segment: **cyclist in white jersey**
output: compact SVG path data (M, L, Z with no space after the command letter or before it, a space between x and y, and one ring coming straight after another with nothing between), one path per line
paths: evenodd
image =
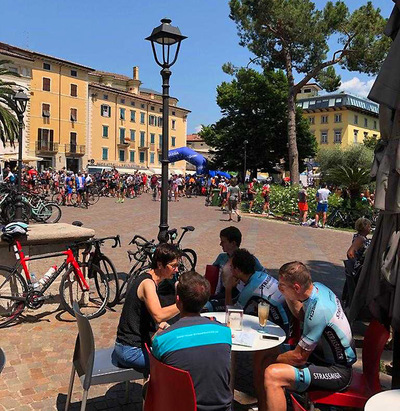
M346 389L351 382L352 372L352 365L356 360L356 353L350 325L344 313L339 300L331 290L322 284L312 282L310 273L305 265L300 262L295 261L282 266L279 271L279 288L285 298L292 313L304 322L303 333L295 349L286 348L270 353L265 365L269 364L261 378L257 390L259 394L259 411L286 411L285 389L301 392L309 390L327 390L335 392Z

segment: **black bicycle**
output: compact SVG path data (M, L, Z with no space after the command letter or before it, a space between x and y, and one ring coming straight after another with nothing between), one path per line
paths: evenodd
M111 240L114 241L112 248L116 248L117 246L121 246L120 237L119 235L113 236L101 238L96 238L77 243L76 243L71 247L74 251L80 267L86 268L88 277L94 279L96 286L100 285L97 276L97 266L106 277L109 287L109 294L107 306L112 307L118 303L119 299L119 283L118 274L114 265L110 259L102 252L101 248L105 241ZM82 245L86 247L82 253L83 260L79 261L77 257L79 253L77 252ZM101 296L101 289L98 289L98 292Z

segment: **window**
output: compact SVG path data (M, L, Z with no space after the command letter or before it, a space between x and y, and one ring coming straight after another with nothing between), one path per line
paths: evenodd
M131 128L130 133L130 139L131 141L135 141L135 130L132 130Z
M71 76L76 77L77 77L77 71L75 70L71 70Z
M334 133L334 143L337 144L341 144L341 130L335 130Z
M309 117L309 123L313 125L314 123L315 125L315 117L313 116L314 117Z
M364 132L364 140L368 138L368 132Z
M51 89L51 82L50 78L43 77L43 85L42 87L43 91L50 91Z
M133 101L131 101L130 104L131 106L135 106L135 102Z
M77 139L77 134L76 132L72 132L71 131L70 136L71 152L74 152L72 151L73 147L74 147L76 151Z
M171 127L174 131L175 130L176 124L176 120L172 120L171 123Z
M154 163L154 158L155 160L154 154L155 153L150 153L150 163Z
M108 160L108 148L104 148L103 146L102 151L102 160Z
M136 120L135 121L136 115L136 111L134 110L130 110L130 120L131 122L135 122Z
M43 69L46 70L51 70L51 64L49 63L43 63Z
M140 115L140 122L141 124L145 124L145 113L141 112Z
M175 147L176 141L176 137L171 137L171 146L174 147Z
M160 153L158 156L158 162L161 163L162 161L162 156Z
M125 104L125 100L123 97L121 100L120 98L120 103L123 104Z
M328 132L326 131L322 131L321 134L321 144L327 144L328 142Z
M102 137L104 138L108 138L108 134L109 126L107 125L103 125L102 128L103 132L102 133Z
M159 147L161 150L162 146L162 136L163 135L159 134Z
M172 111L172 115L175 116L176 114L176 112L174 111Z
M325 115L321 116L321 124L327 124L328 122L328 115Z
M368 127L368 118L364 118L364 127Z
M54 148L53 144L54 132L53 130L39 128L38 131L38 148L41 149L48 149L52 150Z
M155 107L153 106L151 106L151 111L154 111L155 109Z
M357 126L358 122L358 115L354 115L354 124L356 124Z
M146 105L145 104L141 104L141 108L144 109L146 108Z
M340 114L335 114L335 123L339 123L342 122L342 115Z
M130 158L130 162L134 163L135 161L135 151L131 151L129 152Z
M76 122L77 120L77 109L75 108L71 108L70 113L70 119L72 122Z
M158 117L158 127L162 127L163 118L162 117Z
M151 126L155 125L155 121L156 119L154 115L149 115L149 125L153 125Z
M375 119L373 123L373 127L376 131L377 127L377 122Z
M140 163L144 163L145 161L145 154L144 152L140 152L139 155L139 159Z
M304 88L304 93L311 93L312 89L311 91L311 88L306 88L305 90Z
M119 131L119 136L120 144L124 144L125 142L125 128L120 128Z
M142 131L140 133L140 147L145 147L145 133L146 132Z
M107 105L103 104L102 106L101 104L101 116L106 117L111 117L111 107Z
M103 94L103 98L104 100L108 100L108 95L107 94Z
M119 150L119 160L120 162L124 162L125 160L125 150Z
M71 84L71 88L70 95L74 97L77 97L77 85L75 84Z
M120 108L120 120L125 120L125 108Z
M163 108L159 108L159 112L163 113L161 112L163 112Z
M150 142L151 144L155 144L155 134L151 133L150 136Z
M358 142L358 130L356 129L354 129L353 136L353 141L356 145Z
M49 118L50 116L50 104L47 104L43 103L42 106L42 116L46 118Z

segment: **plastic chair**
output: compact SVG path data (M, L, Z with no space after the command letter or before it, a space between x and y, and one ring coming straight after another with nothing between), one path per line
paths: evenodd
M150 362L150 377L144 407L144 411L197 411L196 396L192 380L189 372L166 365L156 359L152 354L146 344Z
M347 407L363 408L368 399L375 394L381 391L381 387L379 377L379 373L380 359L385 345L389 337L389 331L381 324L376 320L372 320L369 325L365 334L362 351L362 357L363 373L353 371L353 377L349 388L342 392L316 391L312 391L308 392L309 399L314 403L327 404L327 405Z
M207 265L206 268L205 274L205 278L210 282L211 288L211 295L214 295L215 293L218 282L219 274L219 267L217 266L211 265Z
M290 396L292 404L293 411L307 411L297 400L292 393Z
M82 400L81 411L85 410L89 390L92 385L105 384L117 382L127 382L126 400L128 399L129 391L129 381L143 379L143 374L131 368L119 368L113 364L111 358L114 347L104 349L96 350L92 329L88 319L81 314L78 303L74 302L73 307L79 331L77 336L73 358L72 370L65 409L67 411L70 404L72 394L75 372L77 372L84 390Z
M6 361L6 357L4 352L2 348L0 348L0 373L2 372L5 366Z

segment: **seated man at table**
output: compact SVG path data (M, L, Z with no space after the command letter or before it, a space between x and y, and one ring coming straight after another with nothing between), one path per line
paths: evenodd
M200 316L200 311L210 296L210 283L202 276L192 271L180 275L176 290L176 304L180 312L181 319L171 326L157 333L154 338L152 348L154 356L166 364L189 372L193 381L196 397L198 411L231 411L232 394L230 388L230 358L232 341L230 329L222 324Z
M350 384L352 375L352 365L356 360L356 353L350 325L344 313L338 298L330 289L320 283L313 283L308 269L303 263L295 261L283 265L279 271L279 288L291 309L293 304L302 303L302 309L293 313L302 318L304 323L302 335L298 344L294 349L289 350L281 349L281 353L270 351L265 363L267 367L264 374L264 384L263 400L259 399L259 411L286 411L285 389L301 392L309 390L327 390L335 392L343 390Z
M230 226L220 231L220 245L223 251L223 252L219 254L213 264L215 266L219 267L220 272L215 294L220 296L225 294L225 286L228 280L232 275L232 257L234 252L240 247L242 240L242 235L240 230L234 226ZM243 287L243 283L239 282L233 290L234 298ZM256 264L256 271L266 271L257 258L255 258Z

